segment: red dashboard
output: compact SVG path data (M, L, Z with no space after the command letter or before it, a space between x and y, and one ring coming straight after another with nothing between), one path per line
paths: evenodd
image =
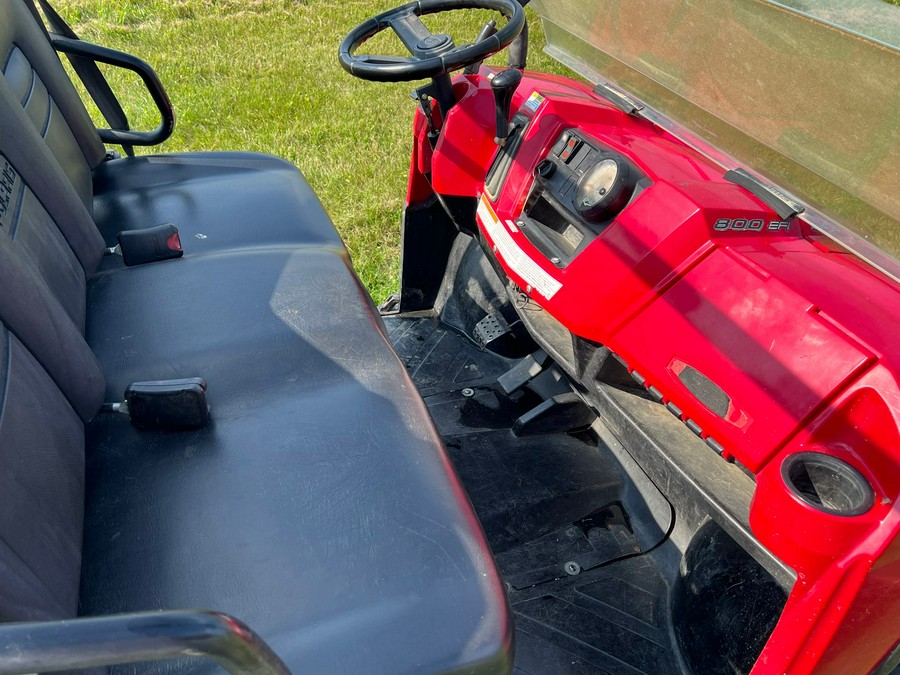
M441 136L432 150L422 112L418 114L408 196L411 203L432 190L442 195L477 199L477 224L484 243L512 282L574 335L608 346L626 365L635 379L726 461L738 461L757 481L749 518L754 537L799 575L792 595L759 663L802 670L805 657L826 668L889 616L900 616L900 597L886 592L900 580L900 521L896 501L900 493L900 311L898 285L817 234L800 216L783 216L749 190L725 178L726 169L647 119L631 115L585 86L567 80L528 73L518 88L512 106L518 136L513 147L499 151L494 141L494 104L488 77L469 75L456 79L457 106L448 114ZM577 191L585 184L596 190L603 160L627 187L611 211L582 218L593 205ZM846 479L835 497L815 503L816 495L802 492L811 471ZM805 635L811 656L785 654L800 634ZM608 174L602 194L616 186L615 174ZM843 641L830 641L841 624ZM829 651L821 662L814 645Z

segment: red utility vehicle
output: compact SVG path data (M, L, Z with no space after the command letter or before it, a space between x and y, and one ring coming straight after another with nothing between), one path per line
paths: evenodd
M352 30L340 47L340 63L353 76L379 81L431 80L419 88L403 232L401 290L376 311L355 277L341 242L299 172L277 159L234 152L114 157L101 145L158 143L173 123L167 96L150 68L132 57L81 42L43 1L51 32L45 35L22 0L0 8L0 43L9 52L0 86L0 158L4 163L2 226L17 235L2 247L5 285L30 301L0 301L6 359L0 432L9 473L9 518L0 524L4 625L0 627L0 674L137 664L129 672L200 672L205 655L234 672L698 673L893 673L900 662L900 272L896 234L900 226L897 7L872 2L847 13L748 0L583 3L535 0L552 53L595 84L528 72L525 14L518 0L421 0L376 16ZM116 109L91 64L100 60L140 72L164 118L156 134L92 129L49 45L68 55L115 127ZM471 44L429 31L421 17L470 7L498 12ZM362 55L365 41L390 28L411 56ZM485 67L484 60L507 47L510 68Z

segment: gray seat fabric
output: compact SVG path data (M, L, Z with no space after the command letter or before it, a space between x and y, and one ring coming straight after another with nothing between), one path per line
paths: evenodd
M23 262L7 237L0 233L0 300L0 317L7 329L26 345L34 358L46 371L59 391L84 421L91 419L103 402L105 380L97 362L78 329L55 298L35 267Z
M4 325L0 325L0 490L3 496L3 507L0 511L0 621L47 620L74 617L77 609L81 553L84 494L84 439L82 422L51 379L26 347Z
M72 133L62 117L54 100L69 83L64 73L48 74L44 102L50 126L59 130L44 137L33 121L28 101L16 90L22 59L44 65L55 56L23 4L9 1L0 5L0 44L7 48L2 69L13 78L0 78L0 334L0 486L4 500L0 516L0 621L63 619L76 616L82 553L84 502L84 421L93 418L104 398L105 378L82 336L86 310L86 276L94 270L102 254L102 242L79 190L90 204L90 170L81 150L65 143L56 149L66 160L72 173L68 175L50 145Z
M0 49L8 50L0 90L0 478L5 501L0 517L0 621L51 620L128 611L200 607L229 612L250 623L297 672L503 672L511 667L511 630L506 601L484 537L420 398L385 337L380 318L351 268L346 250L299 171L275 158L233 152L99 161L62 79L66 76L44 40L21 0L0 4ZM140 432L121 416L97 414L103 400L117 400L132 381L189 377L207 378L214 422L194 432ZM104 241L118 230L166 221L180 225L188 252L184 258L130 269L103 255ZM44 106L66 125L49 135L36 121ZM188 672L190 664L131 666L126 672ZM27 68L47 90L20 95Z
M103 255L103 241L86 207L54 155L33 126L27 114L15 98L5 78L0 78L0 165L6 197L3 202L1 219L7 226L7 234L12 240L29 234L23 230L33 227L38 230L38 235L31 238L40 241L44 225L49 220L65 241L70 251L71 260L62 260L63 251L40 250L29 261L30 265L42 266L44 278L58 290L60 285L54 277L57 268L84 278L95 271ZM82 320L83 306L79 312L74 306L67 306L76 322Z

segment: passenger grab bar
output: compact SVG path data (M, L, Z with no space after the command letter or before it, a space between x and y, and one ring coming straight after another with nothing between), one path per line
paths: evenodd
M50 33L50 40L56 51L85 58L98 62L133 71L142 79L162 117L159 125L154 131L137 131L117 129L98 129L98 134L104 143L120 145L134 145L147 146L160 144L172 134L175 124L174 110L170 100L158 76L151 66L141 59L127 53L93 44L82 40L65 37L54 33Z
M225 614L203 611L162 611L94 617L52 622L19 623L0 625L0 675L20 675L70 670L181 658L211 658L231 673L249 673L255 675L290 675L289 669L262 639L243 623Z

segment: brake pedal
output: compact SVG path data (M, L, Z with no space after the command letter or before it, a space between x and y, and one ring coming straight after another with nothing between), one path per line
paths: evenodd
M529 435L545 433L567 433L584 429L590 426L596 418L596 414L576 393L566 393L554 396L544 401L518 418L514 424L512 430L513 434L518 437Z
M548 354L544 351L539 349L533 353L528 355L519 361L515 366L498 378L498 383L506 395L511 395L541 373L545 368L550 359Z

